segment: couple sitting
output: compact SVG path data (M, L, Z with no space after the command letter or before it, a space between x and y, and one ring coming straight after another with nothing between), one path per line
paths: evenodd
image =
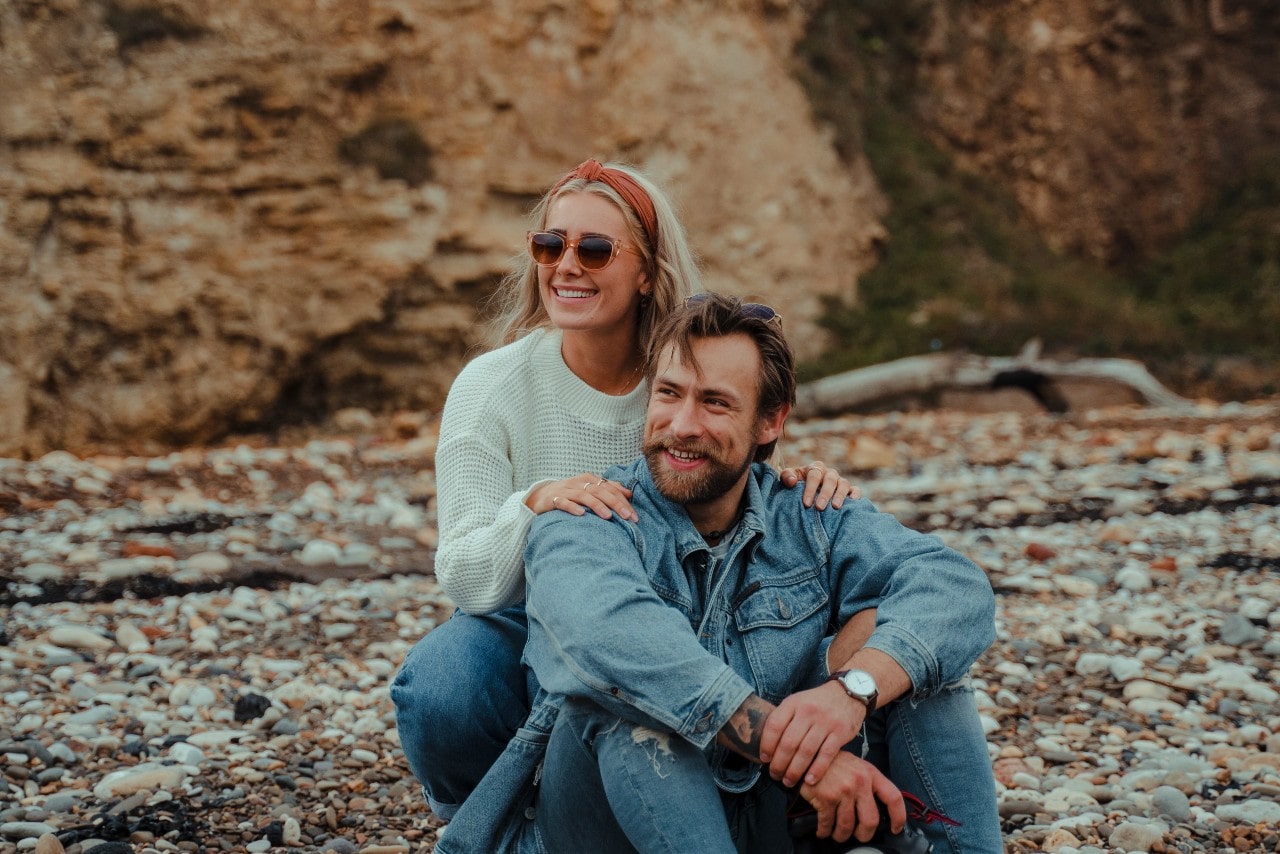
M642 459L605 474L629 490L639 521L554 511L536 516L525 552L528 628L525 656L538 685L533 712L442 833L437 852L548 851L784 852L792 850L796 811L816 811L815 837L843 841L902 831L908 820L905 790L955 818L924 823L923 832L938 851L995 852L1002 850L987 746L966 677L968 669L994 638L992 589L981 569L934 538L910 530L862 500L822 512L788 499L768 460L796 396L793 357L772 308L706 293L665 317L651 338L645 364L649 395Z

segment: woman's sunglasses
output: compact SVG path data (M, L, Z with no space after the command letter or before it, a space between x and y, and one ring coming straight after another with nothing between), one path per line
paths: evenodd
M765 323L777 322L781 328L782 316L770 306L760 303L749 302L737 304L737 313L748 318L760 320ZM705 292L689 296L685 302L686 307L696 306L706 301L710 297Z
M607 267L620 251L629 251L639 255L639 250L623 244L620 240L597 236L585 236L575 240L567 240L565 236L554 232L528 232L528 250L534 262L540 266L553 266L559 263L568 249L574 250L579 264L585 269L591 271L598 271Z

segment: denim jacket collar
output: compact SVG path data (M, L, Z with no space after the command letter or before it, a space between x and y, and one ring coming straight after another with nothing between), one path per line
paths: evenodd
M642 458L625 467L611 470L615 476L611 479L618 480L633 491L633 506L638 498L648 505L660 515L666 527L675 536L676 554L679 561L684 564L695 552L709 550L706 541L696 529L683 506L662 495L655 483L647 463ZM778 476L769 466L754 462L745 484L745 510L734 541L745 540L752 548L760 537L767 536L767 515L763 498L762 483Z

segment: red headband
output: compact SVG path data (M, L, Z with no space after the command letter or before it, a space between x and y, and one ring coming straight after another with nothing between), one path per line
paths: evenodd
M558 181L552 189L552 194L569 181L576 178L602 182L617 192L636 214L640 221L651 249L656 255L658 231L656 212L651 198L641 185L625 172L614 168L603 166L598 160L588 159Z

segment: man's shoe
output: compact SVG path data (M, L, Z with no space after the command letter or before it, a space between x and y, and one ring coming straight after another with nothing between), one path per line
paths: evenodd
M957 821L927 807L918 797L904 791L902 794L907 807L908 819L902 831L896 834L890 832L887 811L883 804L879 804L880 824L873 838L865 844L854 840L839 844L830 838L820 839L816 836L817 824L817 813L803 803L805 811L789 817L789 833L793 840L793 854L932 854L932 847L919 824L935 822L958 825Z
M839 843L829 838L823 839L816 838L817 820L816 812L792 818L789 830L793 840L793 854L931 854L933 849L923 831L908 822L901 833L895 834L888 832L888 819L882 819L881 827L869 842L862 843L855 840Z

